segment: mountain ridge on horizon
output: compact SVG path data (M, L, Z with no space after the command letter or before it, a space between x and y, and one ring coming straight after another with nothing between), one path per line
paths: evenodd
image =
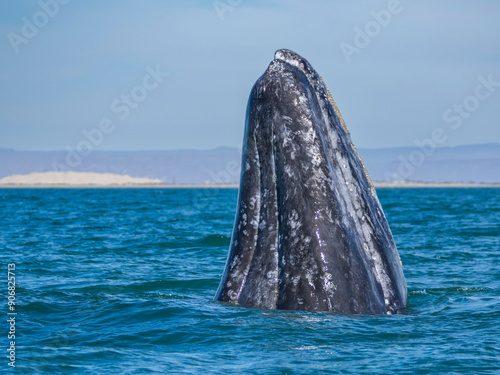
M172 152L181 151L193 151L197 152L201 151L230 150L241 150L241 147L228 146L222 145L210 148L190 148L168 149L150 149L128 150L124 149L114 150L103 149L95 150L91 152L157 152L174 151ZM495 147L500 147L500 142L487 142L483 143L466 144L447 146L439 146L434 148L439 150L448 149L479 147L483 148L488 146ZM418 149L418 146L394 146L390 147L361 147L357 149L370 151L393 150L397 150ZM48 150L33 150L19 149L8 147L0 147L0 151L32 152L67 152L67 150L56 149Z
M93 150L87 155L81 155L74 150L38 151L26 151L4 148L0 148L0 178L18 174L28 174L34 172L44 172L57 170L66 171L125 174L135 177L142 177L161 180L166 183L173 183L238 182L240 175L241 149L227 146L220 146L216 148L201 150L192 149L123 151ZM500 182L500 143L490 143L434 147L424 147L362 148L358 149L372 179L379 181L402 180L436 182L485 182L489 183Z

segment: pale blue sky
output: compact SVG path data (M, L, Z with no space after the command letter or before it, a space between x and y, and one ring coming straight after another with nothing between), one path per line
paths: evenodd
M434 129L441 128L447 139L439 145L446 146L473 143L500 142L500 2L496 0L422 0L360 1L292 0L260 1L242 0L198 1L122 0L118 1L72 0L56 6L53 0L35 1L3 1L0 6L0 146L24 150L59 150L76 147L85 137L84 130L95 135L96 148L104 150L175 149L184 148L206 149L221 146L241 146L246 104L252 85L268 66L277 48L289 48L304 56L322 76L333 95L358 147L371 148L415 145L415 141L431 137ZM356 27L373 35L363 44L355 44ZM100 138L95 131L104 118L113 123ZM359 49L347 58L341 46L343 42ZM120 95L132 93L141 103L125 103ZM390 20L376 21L373 12L386 14L393 10ZM480 77L497 83L485 88ZM155 82L149 70L160 70ZM461 114L452 106L466 104ZM31 30L25 22L34 23L37 30ZM216 11L214 4L227 6Z

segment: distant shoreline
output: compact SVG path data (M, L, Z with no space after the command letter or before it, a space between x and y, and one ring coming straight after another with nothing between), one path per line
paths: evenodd
M153 189L157 188L166 189L198 189L202 188L209 189L238 189L239 183L223 183L219 184L213 183L183 184L166 184L156 183L154 184L74 184L76 185L68 184L0 184L0 189L45 189L49 188L66 189L100 189L113 188L124 189L128 188ZM407 181L374 181L373 183L376 189L383 188L500 188L500 183L474 183L452 182L429 182Z
M410 181L373 181L375 188L500 188L500 183L484 183L462 182L432 182Z

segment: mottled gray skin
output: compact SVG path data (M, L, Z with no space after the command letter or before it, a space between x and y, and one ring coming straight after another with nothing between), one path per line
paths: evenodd
M267 70L254 85L248 102L243 151L241 179L236 217L226 266L215 300L256 308L325 311L353 314L391 314L407 306L407 289L401 263L389 226L370 180L347 132L328 97L328 92L321 78L304 58L288 50L279 50Z

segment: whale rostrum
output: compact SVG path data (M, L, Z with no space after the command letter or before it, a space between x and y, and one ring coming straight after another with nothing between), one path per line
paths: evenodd
M388 224L370 178L334 101L320 76L305 59L291 50L278 50L266 71L255 83L248 102L242 156L241 176L236 216L226 265L215 299L221 301L254 308L336 312L350 314L393 314L407 306L407 288L401 262Z

